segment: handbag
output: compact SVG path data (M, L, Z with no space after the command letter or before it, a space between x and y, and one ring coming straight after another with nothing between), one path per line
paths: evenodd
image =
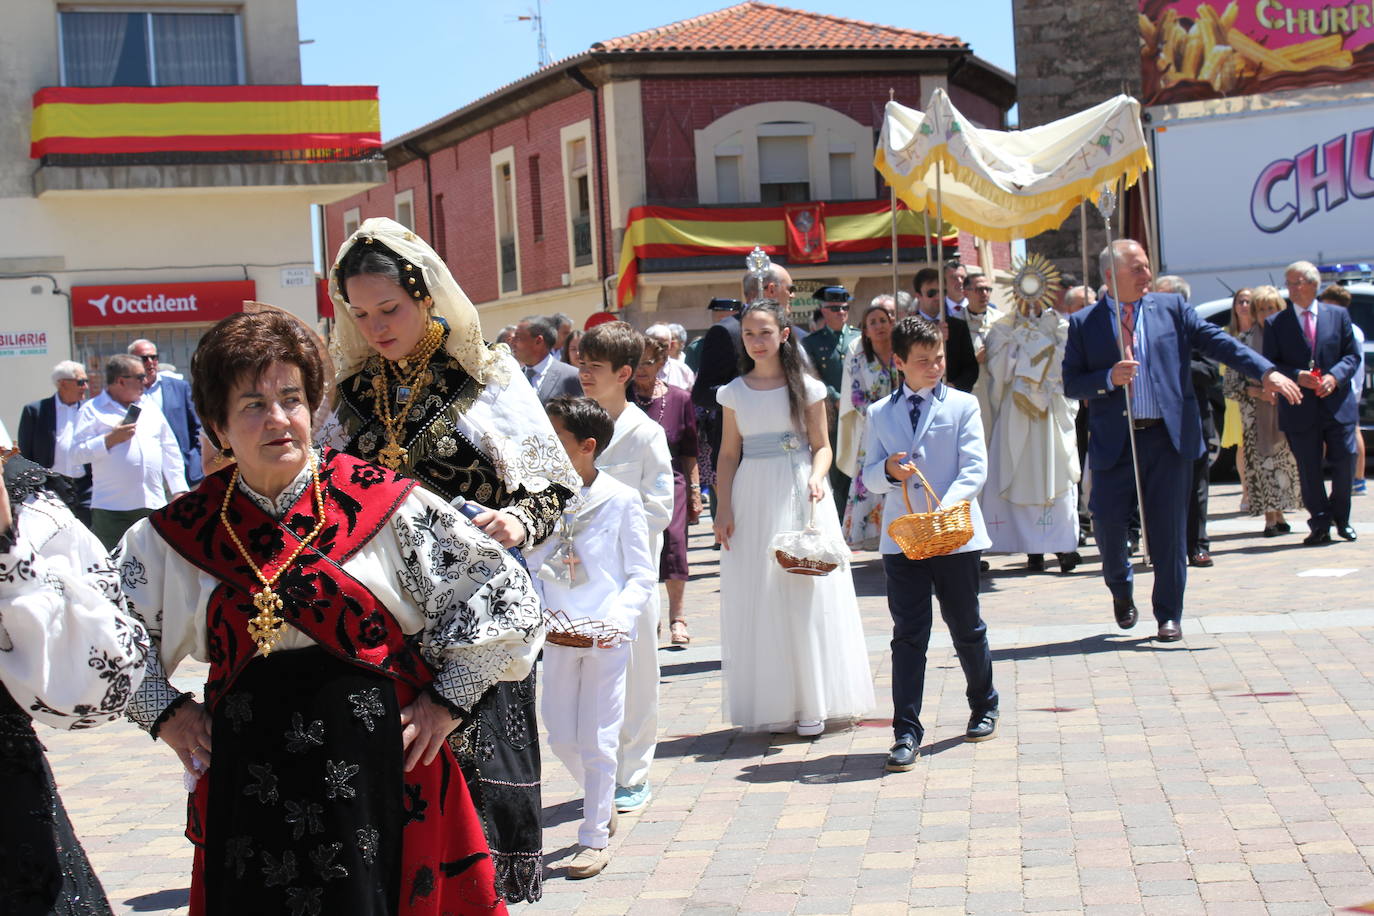
M915 473L924 488L927 512L913 513L906 483L901 486L907 513L896 518L888 525L888 534L910 560L919 560L950 553L965 545L974 536L970 501L962 500L947 508L942 507L938 498L920 470L916 468Z

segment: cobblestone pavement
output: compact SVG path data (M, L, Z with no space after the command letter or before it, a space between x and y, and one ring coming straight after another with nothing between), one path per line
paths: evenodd
M1300 533L1262 540L1259 521L1237 515L1237 486L1213 488L1211 535L1215 568L1190 571L1183 642L1154 645L1149 614L1128 634L1116 630L1091 546L1076 574L1026 573L1023 558L993 557L983 596L1003 709L997 740L974 745L960 740L967 717L962 674L937 623L926 690L927 742L914 771L886 775L881 767L890 738L890 708L816 740L742 734L722 723L715 555L704 524L696 529L688 603L694 643L686 650L664 649L661 730L653 800L642 812L622 818L609 869L591 881L566 881L560 861L572 848L580 812L576 786L546 752L546 845L550 867L544 900L527 912L600 913L898 913L913 909L953 913L1324 913L1374 902L1374 599L1370 593L1374 499L1355 500L1360 542L1313 549L1299 547ZM184 913L191 849L182 837L184 798L174 757L128 725L121 724L75 735L43 731L64 797L117 913ZM881 567L874 555L860 555L854 568L881 704L890 685ZM188 687L204 672L187 669Z

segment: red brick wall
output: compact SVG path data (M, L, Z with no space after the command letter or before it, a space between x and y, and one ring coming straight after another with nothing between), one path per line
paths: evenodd
M499 264L492 190L491 153L512 146L521 289L524 294L561 287L563 274L571 270L560 129L592 117L592 99L586 92L560 100L430 156L432 194L443 195L443 227L436 226L431 238L423 161L414 161L392 172L388 184L326 206L327 251L335 252L343 239L343 212L357 206L363 219L374 216L394 217L394 195L409 188L414 188L416 232L436 246L442 238L447 250L439 252L470 299L479 303L499 298ZM541 240L535 240L529 158L538 154L543 232ZM605 174L595 184L602 199L599 211L605 219ZM593 244L599 256L599 235L594 232ZM595 147L588 150L589 161L594 161ZM602 273L615 270L602 264Z
M801 101L829 107L877 130L881 125L889 88L895 89L898 102L919 106L920 88L918 76L844 75L820 74L813 76L713 77L654 78L642 80L642 98L647 167L646 192L650 202L686 205L697 203L694 134L719 118L742 107L768 101Z

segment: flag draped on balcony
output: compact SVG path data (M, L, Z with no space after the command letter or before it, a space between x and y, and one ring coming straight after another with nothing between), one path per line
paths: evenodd
M100 87L58 87L41 89L34 95L31 134L31 158L57 154L84 155L235 151L285 151L300 154L291 158L324 160L350 158L381 148L378 94L375 86L242 85L236 86Z
M630 209L622 247L617 285L617 306L622 307L635 298L640 259L705 257L736 253L745 256L757 245L772 257L786 257L790 263L818 263L837 253L888 251L891 245L891 224L888 200L832 202L800 208L789 206L757 206L697 208L641 206ZM899 205L898 218L899 246L906 249L925 245L926 239L926 218ZM808 209L813 215L808 222L810 242L798 232L797 216ZM946 225L946 244L958 241L953 229Z

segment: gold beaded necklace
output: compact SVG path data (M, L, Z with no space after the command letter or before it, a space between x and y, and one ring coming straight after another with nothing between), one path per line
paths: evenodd
M318 535L325 525L324 503L317 459L312 451L309 457L314 491L314 499L317 522L314 528L295 548L270 577L254 563L227 517L227 508L236 489L240 474L239 467L235 466L220 512L220 518L232 541L263 586L262 590L253 595L253 602L259 613L250 620L247 627L249 635L264 656L268 656L282 636L282 628L286 621L276 613L284 608L282 598L272 589L279 577L297 558L304 548Z
M378 453L379 461L391 470L398 470L409 452L400 443L403 438L404 423L407 407L414 397L418 383L427 370L430 359L438 349L443 339L443 327L438 321L431 321L412 354L396 363L383 359L382 371L373 377L375 399L389 441ZM394 371L397 387L396 397L397 409L393 415L388 388Z

